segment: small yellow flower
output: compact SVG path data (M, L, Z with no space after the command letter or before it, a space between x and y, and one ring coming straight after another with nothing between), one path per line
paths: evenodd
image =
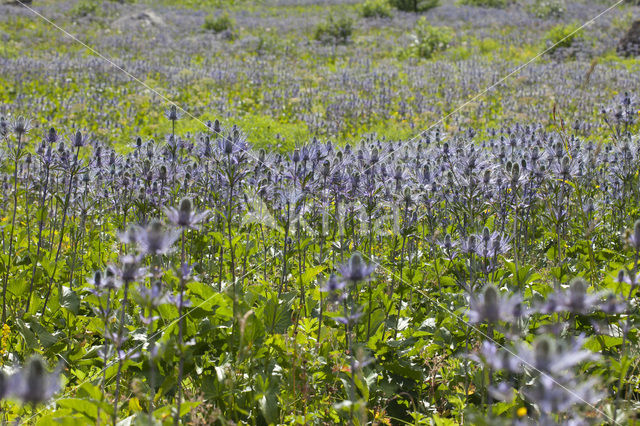
M527 412L527 411L526 407L520 407L519 409L518 407L517 413L518 417L522 417L526 416Z
M2 331L2 335L0 339L0 356L2 356L6 354L6 349L8 348L9 340L11 334L11 330L8 324L3 324Z

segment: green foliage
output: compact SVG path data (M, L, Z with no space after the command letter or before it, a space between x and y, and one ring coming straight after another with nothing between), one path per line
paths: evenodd
M507 6L512 3L512 0L460 0L460 4L471 6L481 7L494 8L503 8Z
M575 41L581 39L583 36L581 31L577 31L579 27L575 24L565 25L561 24L553 27L545 34L544 39L545 44L550 48L549 53L553 53L559 49L571 47Z
M390 0L392 6L393 6L399 10L409 12L424 12L440 5L440 0Z
M79 0L73 7L70 12L72 16L77 18L90 16L94 16L100 12L100 5L98 1L92 0Z
M428 59L432 58L434 54L447 49L450 45L453 38L453 31L447 27L438 27L430 25L428 21L423 17L417 22L413 35L413 40L409 47L409 51L411 55L421 58Z
M562 16L565 12L566 8L565 4L563 0L536 0L529 8L530 13L534 14L537 17L542 19L553 18L558 18Z
M227 13L223 14L217 15L210 15L206 17L203 25L203 29L207 31L211 31L215 33L221 33L225 31L230 31L234 28L234 23Z
M315 30L314 35L315 40L319 41L326 44L344 44L348 43L353 32L353 20L349 17L345 15L342 15L336 18L334 15L329 15L326 21L318 25Z
M390 6L389 0L366 0L361 7L360 13L362 17L367 18L390 18L392 15L391 4Z

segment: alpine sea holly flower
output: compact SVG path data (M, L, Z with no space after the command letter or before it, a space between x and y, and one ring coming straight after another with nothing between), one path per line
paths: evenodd
M217 119L215 119L213 123L209 120L206 124L207 124L207 128L211 129L214 133L219 134L221 131L221 124L219 120Z
M45 141L49 144L55 144L58 140L58 136L56 131L55 128L51 127L48 132L46 136Z
M464 239L460 242L460 247L462 252L468 254L473 254L477 252L477 239L476 235L469 235L468 238Z
M478 323L485 322L493 324L497 323L501 321L507 322L518 318L524 315L521 297L517 295L511 296L501 296L496 288L492 286L487 286L484 291L481 298L474 296L470 298L469 318L471 323Z
M117 269L112 265L108 265L105 270L104 276L101 280L101 283L104 289L109 290L115 290L113 291L120 289L121 283L118 278L117 273Z
M96 289L99 289L103 287L102 272L100 271L95 271L93 277L89 278L87 278L87 282L92 285L96 287Z
M597 295L587 293L587 284L582 278L578 277L573 279L568 290L564 292L559 291L550 295L545 306L541 311L547 313L567 311L578 314L585 314L590 312L598 305L600 297Z
M447 233L442 240L437 240L437 244L443 249L445 253L448 257L452 258L456 257L458 244L457 242L452 240L451 234Z
M573 406L580 404L587 404L592 405L603 397L595 390L598 380L593 378L585 381L580 381L576 378L572 377L568 377L554 378L548 375L541 375L533 384L525 387L522 392L526 400L535 404L544 415L548 415L562 413L569 411ZM545 419L545 424L554 424Z
M525 366L531 366L540 372L546 373L555 377L559 377L579 364L585 361L595 360L599 357L590 351L581 349L585 341L585 336L579 336L574 340L566 342L558 342L546 336L540 336L534 341L532 349L524 344L520 344L517 348L517 357L522 361Z
M77 148L85 146L87 142L86 138L84 137L80 131L78 131L75 133L74 140L74 144L73 146Z
M249 145L244 137L241 137L240 133L237 128L234 128L229 135L218 139L218 150L226 156L230 156L234 164L244 163L245 157L243 154L249 150Z
M185 198L181 201L179 209L176 209L172 207L165 207L164 210L170 222L179 227L186 228L194 228L208 216L209 212L207 211L197 213L193 211L193 207L191 199Z
M135 225L130 225L127 230L118 234L118 237L121 243L129 245L135 245L137 242L138 227L134 226Z
M511 372L516 373L522 371L522 364L519 360L506 350L500 350L498 346L494 343L489 341L483 341L482 345L477 355L471 355L471 359L481 362L496 370Z
M114 267L117 276L122 282L129 283L136 281L142 278L146 275L146 268L141 267L140 262L141 259L139 257L131 255L126 255L121 258L120 263L120 267Z
M620 269L616 277L616 282L621 283L625 283L629 285L633 288L637 285L637 277L633 270L628 270Z
M543 415L541 419L548 414L565 412L575 404L586 403L591 404L597 401L600 397L594 390L597 381L592 379L581 383L571 370L584 361L597 359L595 355L589 351L580 349L584 341L583 336L568 344L557 343L546 336L540 336L535 340L532 348L523 344L518 345L515 352L505 351L502 357L494 344L486 343L482 345L481 356L483 361L495 368L514 373L529 371L534 375L534 379L527 382L522 393L527 400L536 405ZM502 392L508 399L514 395L507 387L501 386L508 392ZM503 399L498 392L495 397Z
M20 137L27 133L31 128L31 121L21 116L14 120L11 126L13 131L17 137Z
M610 315L614 315L622 313L627 310L627 304L623 301L619 301L613 293L609 293L606 297L604 301L599 304L599 309L606 314Z
M334 293L344 289L344 288L346 284L344 281L339 281L336 276L335 274L331 274L331 275L325 284L320 290L324 292Z
M497 232L490 232L486 226L482 233L475 236L476 244L476 251L479 256L486 258L491 258L496 257L505 253L510 249L509 238Z
M364 263L362 256L358 253L354 253L348 262L348 263L342 266L338 269L341 275L344 279L348 281L355 282L365 280L373 273L375 269L375 265L368 265Z
M33 356L28 362L26 366L13 375L10 380L10 387L9 392L26 404L30 404L34 405L46 402L56 393L60 390L61 386L60 381L60 372L58 369L52 373L47 373L45 362L38 356Z
M177 121L183 116L183 112L177 108L175 104L170 106L166 111L165 109L165 117L171 121Z
M138 245L143 252L152 255L165 254L170 251L171 248L174 243L179 237L179 231L166 229L162 223L158 220L154 220L145 228L138 228L135 237L135 239Z

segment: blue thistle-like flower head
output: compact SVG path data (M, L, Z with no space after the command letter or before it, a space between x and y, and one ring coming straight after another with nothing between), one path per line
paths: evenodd
M368 265L363 261L362 256L358 253L354 253L348 262L348 263L340 267L339 270L340 273L343 278L348 281L355 282L365 280L373 273L375 269L375 265Z
M181 118L183 114L183 112L177 108L178 107L174 104L169 107L165 112L165 117L171 121L175 122Z

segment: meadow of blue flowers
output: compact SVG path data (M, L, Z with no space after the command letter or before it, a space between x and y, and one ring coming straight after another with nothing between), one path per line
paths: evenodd
M638 79L640 62L617 45L640 11L633 1L542 0L388 1L383 0L145 1L34 0L0 2L0 304L0 424L111 424L115 425L200 424L633 425L640 409L639 280L640 268L640 160Z

